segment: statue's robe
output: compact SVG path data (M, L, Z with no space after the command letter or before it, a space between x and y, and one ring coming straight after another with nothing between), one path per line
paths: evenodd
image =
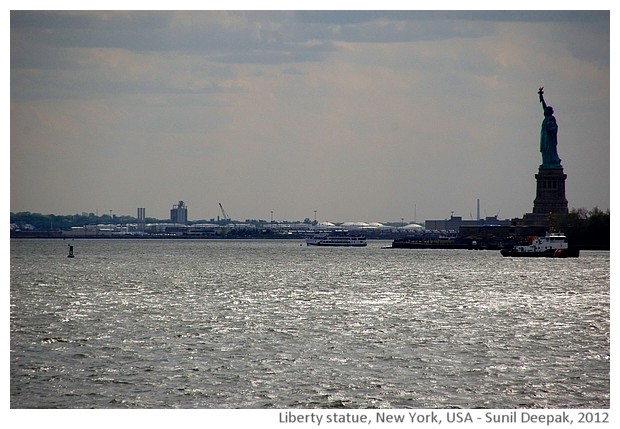
M542 167L549 168L561 168L561 161L557 152L557 139L558 127L554 115L550 115L545 117L542 123L541 129L540 150L542 154L542 160L543 162Z

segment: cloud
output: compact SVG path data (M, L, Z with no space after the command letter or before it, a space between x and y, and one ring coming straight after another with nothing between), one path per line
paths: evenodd
M419 216L434 217L453 211L465 215L479 197L507 216L519 216L531 209L534 176L539 160L537 144L541 115L535 89L544 84L557 113L560 129L560 154L576 183L569 190L569 202L579 207L609 204L608 169L600 166L609 153L609 57L608 13L361 12L323 13L295 12L12 12L11 16L11 210L68 212L94 211L93 206L131 214L140 203L154 216L167 217L169 205L181 199L191 206L190 218L216 217L219 201L238 218L262 216L274 209L282 218L303 219L318 210L331 220L394 220L411 214L416 203ZM70 181L76 173L84 179Z

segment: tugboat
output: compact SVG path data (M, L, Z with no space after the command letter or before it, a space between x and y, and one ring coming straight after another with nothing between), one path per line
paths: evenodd
M565 235L561 233L552 233L548 232L544 238L536 238L528 245L518 245L511 248L505 248L500 251L503 257L547 257L554 258L579 257L579 249L569 248Z

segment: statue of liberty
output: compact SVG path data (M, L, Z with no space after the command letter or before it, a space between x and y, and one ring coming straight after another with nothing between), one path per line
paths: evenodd
M540 101L543 107L544 117L541 128L540 149L542 156L542 161L541 168L562 168L560 159L557 152L557 138L558 128L556 120L553 115L554 111L552 107L546 105L543 95L543 87L540 87L538 92Z

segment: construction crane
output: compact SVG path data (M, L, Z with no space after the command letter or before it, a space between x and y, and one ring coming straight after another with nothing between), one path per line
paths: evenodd
M230 218L224 209L221 203L219 203L219 205L223 218L223 220L228 221L232 220Z

